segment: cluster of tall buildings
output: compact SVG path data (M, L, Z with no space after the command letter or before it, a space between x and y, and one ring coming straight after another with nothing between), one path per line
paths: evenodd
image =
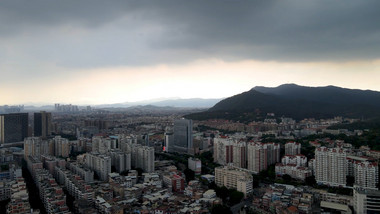
M26 137L32 136L31 135L29 124L29 117L28 113L13 113L9 114L0 114L0 144L19 142L23 142ZM45 112L43 111L38 113L34 113L34 136L38 137L46 138L52 135L52 125L51 121L52 121L51 113Z
M25 157L30 156L34 156L40 158L41 155L48 155L60 157L69 157L71 149L70 148L70 144L68 140L68 139L60 137L61 136L56 136L53 138L48 140L44 140L40 137L31 137L25 138L24 145L24 151Z
M57 104L59 103L55 104L55 111L58 112L78 112L79 110L78 106L70 104L65 105L61 104Z
M225 136L222 136L214 138L214 152L213 157L215 162L222 165L232 164L234 166L238 168L245 168L254 173L258 173L263 170L267 169L269 165L276 163L280 161L280 145L275 143L248 142L230 137Z
M301 180L305 180L307 176L308 177L313 175L313 167L307 167L308 163L307 157L306 156L301 154L301 144L297 142L287 142L284 147L285 147L285 155L282 157L281 162L276 164L275 169L276 175L277 175L281 176L286 174L290 176L295 179Z
M115 167L115 170L120 173L124 171L130 170L132 168L139 168L148 173L154 172L154 148L138 144L132 139L121 136L117 139L113 138L93 137L92 142L92 152L85 155L85 165L92 170L104 181L108 179L108 175L111 171L111 166Z
M375 159L352 155L350 150L348 149L338 147L334 148L319 147L315 151L315 161L314 170L316 181L319 183L328 185L333 186L343 186L343 187L347 185L347 176L354 176L355 186L366 189L378 189L379 176L378 173L378 164Z

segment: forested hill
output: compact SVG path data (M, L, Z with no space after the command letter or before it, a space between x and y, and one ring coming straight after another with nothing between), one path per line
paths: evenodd
M200 120L217 118L222 119L228 119L242 121L265 118L268 113L273 113L277 116L291 117L298 120L306 118L330 118L336 116L341 116L353 118L374 118L380 116L380 92L375 91L339 88L334 86L320 87L308 87L291 84L286 84L274 88L262 87L255 87L248 91L225 99L219 102L207 111L188 115L186 117L191 119Z

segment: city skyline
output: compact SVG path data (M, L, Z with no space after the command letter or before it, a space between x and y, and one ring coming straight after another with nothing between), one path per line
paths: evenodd
M342 5L338 2L322 1L302 1L296 0L287 2L275 1L266 2L252 1L162 1L158 2L136 1L116 1L112 4L99 1L75 1L55 2L41 0L37 1L4 1L0 3L0 24L5 27L0 30L0 105L10 105L30 103L70 103L80 105L106 104L147 100L166 97L193 98L224 98L246 91L256 86L274 87L282 84L291 83L307 86L324 86L331 85L347 88L380 91L380 47L376 45L380 43L379 31L377 25L380 15L377 11L380 3L376 1L363 2L349 1Z

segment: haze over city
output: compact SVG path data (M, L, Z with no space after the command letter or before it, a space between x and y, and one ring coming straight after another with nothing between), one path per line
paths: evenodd
M333 85L348 88L380 90L380 45L380 34L378 24L380 18L378 1L345 1L344 3L327 1L132 1L116 1L112 3L101 1L1 1L0 6L0 98L0 104L49 103L97 104L140 101L165 97L198 98L222 98L243 92L255 86L276 86L286 83L294 83L307 86L320 86Z

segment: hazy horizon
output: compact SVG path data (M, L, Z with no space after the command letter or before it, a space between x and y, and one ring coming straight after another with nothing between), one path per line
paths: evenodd
M350 0L343 3L324 0L304 1L298 0L284 1L175 1L171 0L153 1L115 1L111 3L102 1L49 1L45 0L27 1L4 0L0 4L0 49L0 105L11 105L27 103L65 103L88 105L134 102L168 97L189 98L218 98L227 97L244 92L256 86L275 87L289 82L305 86L323 86L332 85L345 88L380 91L380 31L378 26L380 2L372 0L363 2Z

